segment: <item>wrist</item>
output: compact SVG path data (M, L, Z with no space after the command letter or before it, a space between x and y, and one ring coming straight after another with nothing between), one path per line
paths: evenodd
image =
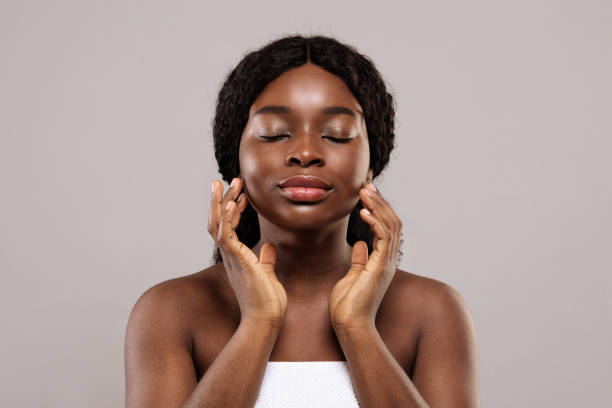
M275 332L279 332L283 325L284 318L278 319L266 319L250 317L245 317L241 319L239 326L247 330L253 330L257 332L262 332L270 334Z
M374 321L355 321L349 324L332 324L332 326L337 335L347 335L347 336L369 332L377 331Z

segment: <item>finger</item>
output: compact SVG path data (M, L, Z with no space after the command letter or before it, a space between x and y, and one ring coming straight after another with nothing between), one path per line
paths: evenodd
M219 224L219 229L217 235L217 243L222 249L227 250L235 254L239 250L238 239L235 230L232 226L232 220L233 214L236 209L237 205L232 199L225 204L222 211L223 211Z
M375 218L380 219L384 226L385 224L383 220L383 213L381 205L369 191L368 189L362 188L359 193L363 206L363 207L369 214ZM380 238L375 232L374 235L372 245L372 250L377 249L377 244Z
M207 227L208 231L215 241L217 236L220 219L222 213L221 204L221 198L223 186L217 179L212 182L212 189L210 206L208 223Z
M363 266L367 263L368 259L368 251L367 244L363 241L358 241L353 245L352 252L351 261L351 265L356 267Z
M235 201L239 194L242 187L241 178L233 178L226 192L223 197L221 204L221 208L225 209L230 201ZM235 211L231 219L231 223L234 229L237 227L239 221L240 211ZM233 219L238 216L238 220Z
M369 209L372 214L382 222L391 233L390 237L391 251L396 252L399 245L399 240L401 236L402 223L400 218L396 214L390 205L382 196L379 192L375 191L373 184L369 183L368 188L363 188L360 192L360 198L361 198L365 208Z
M276 263L276 253L277 255L276 247L271 242L265 242L260 250L259 262L263 267L263 269L276 279L277 279L276 275L274 271Z
M225 207L229 201L235 201L239 194L242 188L242 183L240 178L233 178L229 186L227 191L223 197L222 204L222 208L226 208Z
M368 249L367 244L363 241L358 241L354 243L352 248L351 261L351 266L348 271L344 278L351 280L358 277L363 271L368 260Z
M391 205L382 195L375 187L373 183L370 183L367 187L373 194L374 199L378 201L384 209L385 214L387 215L386 220L386 224L389 228L390 231L395 232L396 238L397 238L394 242L399 246L399 241L401 237L403 225L401 218L396 214ZM397 249L397 245L393 250L396 251Z
M276 249L275 245L269 242L265 242L262 246L260 250L260 258L259 263L269 265L274 267L276 263Z
M237 202L236 200L237 205L236 212L235 210L232 219L232 228L235 230L238 226L240 221L241 215L244 211L248 202L248 201L244 192L242 192L238 197Z
M394 228L394 224L397 218L393 210L389 204L378 191L368 188L360 189L360 197L365 207L376 216L381 219L386 226L392 231ZM368 186L373 186L373 184L369 184Z
M369 224L374 234L378 239L374 245L374 249L370 255L370 260L375 260L378 262L386 263L387 259L388 259L391 247L391 233L378 218L373 215L369 210L364 208L360 210L360 215L365 222ZM382 259L378 259L378 257L382 257Z

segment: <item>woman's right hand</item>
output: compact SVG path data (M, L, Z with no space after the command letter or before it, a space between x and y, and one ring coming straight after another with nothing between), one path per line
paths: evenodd
M274 245L268 242L263 245L258 259L251 249L239 241L235 230L239 223L240 217L247 205L248 201L244 192L239 195L242 188L242 182L240 178L234 178L227 192L223 194L223 184L216 180L212 183L213 188L208 225L208 230L220 250L222 256L227 278L238 300L241 312L241 321L246 321L270 323L279 328L282 324L287 306L287 296L284 288L277 278L274 269L276 261L276 249Z

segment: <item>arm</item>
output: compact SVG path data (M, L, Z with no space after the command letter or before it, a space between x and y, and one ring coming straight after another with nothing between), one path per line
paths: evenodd
M255 324L244 320L198 383L196 371L192 358L189 331L182 325L180 301L181 295L166 283L154 287L143 294L134 307L129 319L125 341L126 407L249 407L255 403L269 357L279 331L274 325L261 323Z
M336 331L339 342L347 359L348 368L358 401L362 408L384 407L389 408L397 407L410 408L424 408L429 407L410 379L385 345L375 327L365 326L360 328L355 327Z
M261 247L259 258L239 240L235 230L248 202L245 193L239 194L243 184L240 178L234 178L226 194L218 181L213 181L208 226L208 230L221 250L226 277L240 305L241 322L235 333L216 358L198 383L191 352L193 348L190 328L186 326L191 304L184 305L188 289L182 288L173 280L158 285L145 292L134 307L128 323L125 352L126 366L126 403L127 407L252 407L256 401L268 360L282 326L287 305L287 294L275 275L276 251L275 246L267 242Z
M455 407L475 408L479 406L478 392L477 359L473 324L466 305L458 293L448 285L441 284L429 297L431 301L424 307L428 314L423 323L412 381L407 375L384 344L375 327L367 326L349 329L337 330L338 339L347 358L350 373L361 407Z
M421 332L416 360L413 375L414 384L432 407L444 407L479 408L479 398L478 357L474 324L466 303L459 293L449 285L436 281L428 297L429 301L424 309L427 314Z

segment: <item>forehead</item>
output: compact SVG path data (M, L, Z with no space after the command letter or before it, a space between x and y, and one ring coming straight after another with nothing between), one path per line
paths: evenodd
M249 113L250 117L266 106L285 106L290 109L287 113L304 114L302 115L324 113L325 108L334 107L343 107L355 112L355 119L359 119L362 115L362 108L343 80L320 67L310 63L287 71L267 85L252 105Z

